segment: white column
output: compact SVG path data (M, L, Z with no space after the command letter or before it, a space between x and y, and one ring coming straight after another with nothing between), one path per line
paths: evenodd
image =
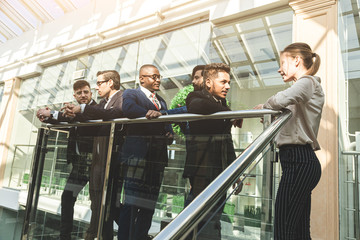
M18 78L11 78L13 79L6 80L4 86L4 91L1 103L0 110L0 189L3 185L4 175L7 162L7 158L13 125L16 108L19 95L20 83L22 81Z

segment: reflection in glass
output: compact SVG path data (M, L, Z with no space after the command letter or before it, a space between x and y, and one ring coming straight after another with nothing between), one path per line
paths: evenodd
M340 0L338 9L339 19L338 23L340 46L341 51L339 69L339 98L339 108L340 112L339 117L340 121L339 130L342 134L339 137L340 144L339 150L340 154L339 165L339 183L340 239L356 239L360 237L358 229L360 216L359 207L359 156L355 153L345 153L356 149L350 146L355 144L355 134L360 128L360 117L359 113L360 109L360 47L359 5L359 1Z
M236 62L247 61L248 59L245 53L244 52L243 48L242 48L239 40L238 37L234 36L235 37L230 37L221 39L220 41L228 57L230 58L231 62Z

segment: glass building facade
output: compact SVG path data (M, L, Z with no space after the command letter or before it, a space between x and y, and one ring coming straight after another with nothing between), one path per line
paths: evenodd
M278 8L275 1L268 1L273 7L243 5L244 9L254 12L236 18L228 16L231 20L224 19L219 23L212 19L202 18L175 26L162 29L155 26L156 31L123 41L117 41L102 48L89 49L58 60L51 60L43 64L41 73L22 78L15 110L10 138L7 143L8 150L2 167L4 171L2 187L19 192L19 209L0 208L0 239L3 239L1 226L10 218L19 222L13 226L4 239L17 239L22 225L23 209L26 204L26 197L38 131L41 124L36 117L36 111L40 108L60 109L64 102L74 102L72 84L79 79L84 79L90 82L94 98L100 100L95 90L96 74L98 70L115 69L121 74L121 89L132 89L139 86L138 71L142 64L155 64L163 77L159 94L165 99L169 107L171 101L179 91L191 83L191 72L194 66L214 62L224 62L231 67L231 90L227 97L232 110L245 110L265 101L268 97L290 86L282 81L277 72L279 65L279 53L286 45L298 40L297 29L299 25L297 18L300 14L291 3L287 3ZM335 156L338 173L338 219L338 239L357 239L359 235L359 174L358 153L360 149L355 149L356 132L360 131L359 98L360 94L360 34L359 17L360 1L340 0L338 1L324 1L336 6L337 24L335 44L331 48L337 49L337 86L331 86L337 89L337 117L338 125L332 127L338 129L338 151ZM58 205L69 167L66 163L64 157L66 133L51 133L45 165L42 193ZM260 166L246 183L240 197L232 197L227 206L228 213L245 215L246 210L251 223L257 226L259 214L257 207L261 206L260 187L259 180L263 171ZM159 204L156 212L157 224L163 216L176 215L179 211L177 202L183 203L182 193L188 191L188 185L177 170L175 180L165 176L163 191L159 198ZM235 147L239 153L263 131L258 119L246 119L242 129L232 129ZM80 194L77 203L78 211L85 213L75 218L78 231L83 231L89 219L89 194L87 185ZM37 219L51 231L59 220L59 209L50 210L44 206ZM175 143L168 150L173 163L171 167L176 168L184 161L184 156ZM8 99L5 95L5 84L0 83L0 105L4 105L2 99ZM164 196L169 193L166 188L175 184L178 188L166 201ZM120 2L125 14L131 14L125 0ZM281 169L275 164L274 172L277 184ZM181 9L182 1L172 1L174 8ZM321 64L328 70L328 59L324 57ZM7 59L7 53L3 53L0 60ZM91 39L84 44L91 47ZM249 222L244 222L237 225L246 226ZM174 172L170 171L168 176L173 176ZM168 208L160 204L166 202ZM224 7L220 2L217 8ZM323 121L328 122L326 114ZM245 1L239 1L240 6ZM89 2L83 1L85 6ZM224 12L230 10L225 7Z

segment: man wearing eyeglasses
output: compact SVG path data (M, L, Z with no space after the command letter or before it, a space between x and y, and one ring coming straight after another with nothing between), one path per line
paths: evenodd
M124 205L120 213L118 235L118 239L127 240L144 240L149 239L148 232L151 226L152 219L162 180L164 169L168 162L167 149L167 144L172 143L173 132L170 124L160 123L146 123L144 124L129 124L127 130L127 136L123 145L121 161L127 168L124 189ZM139 73L140 87L136 89L128 89L124 91L123 110L126 117L131 118L145 117L150 119L161 115L160 110L166 110L167 106L163 98L156 93L160 89L161 77L159 71L156 66L148 64L141 67Z
M120 76L118 72L114 70L97 71L97 76L96 89L99 95L102 99L99 104L90 106L85 104L81 104L76 106L71 104L67 105L65 109L66 115L70 117L74 117L81 113L83 120L90 120L99 119L108 120L123 117L122 105L123 101L123 91L120 90ZM109 126L102 126L97 131L94 143L93 159L91 167L89 187L91 203L91 208L92 212L90 224L85 239L88 240L96 238L98 229L98 221L100 217L100 212L103 189L105 171L110 130ZM112 161L111 165L109 182L112 186L113 192L109 193L111 197L110 203L106 205L112 209L108 211L112 216L105 216L105 221L102 233L102 238L106 240L113 238L113 219L119 210L119 206L114 205L119 203L117 195L116 189L122 187L122 178L118 176L120 168L116 161ZM123 134L123 126L116 125L113 147L115 150L117 145L121 147Z
M123 117L122 108L122 95L123 93L120 89L120 76L118 72L114 70L106 70L97 72L97 76L96 89L99 95L102 99L99 104L91 106L85 104L81 104L77 106L73 105L67 105L65 111L66 115L70 117L75 117L77 113L82 113L82 116L87 120L101 119L105 120L118 118Z
M70 240L73 224L74 205L79 192L82 190L89 180L89 169L91 164L93 143L92 138L89 133L92 128L86 127L72 127L70 131L67 149L67 163L73 165L63 192L61 198L61 211L60 234L60 240ZM56 124L60 122L64 122L79 121L84 120L82 116L78 115L74 118L66 117L64 111L53 111L48 108L38 109L37 116L41 122ZM97 103L91 98L92 96L89 83L84 80L78 80L73 84L74 97L78 103L93 106Z

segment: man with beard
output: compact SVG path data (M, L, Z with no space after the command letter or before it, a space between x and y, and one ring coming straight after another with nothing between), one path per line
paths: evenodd
M191 190L185 204L188 204L197 196L236 158L232 139L231 130L232 124L240 128L242 124L242 119L236 120L232 122L228 119L213 119L209 120L202 120L189 122L190 134L187 139L187 157L183 176L190 179ZM213 63L205 66L203 74L204 88L200 91L190 92L186 100L186 105L189 113L202 114L212 114L221 111L231 111L227 104L226 96L230 88L230 69L228 65L221 63ZM202 230L198 235L196 239L206 240L215 239L221 239L221 229L220 220L224 205L220 206L225 200L225 196L223 196L205 219L209 219L215 212L215 215L210 221ZM203 226L205 222L200 222L199 227ZM220 208L216 213L215 210Z

